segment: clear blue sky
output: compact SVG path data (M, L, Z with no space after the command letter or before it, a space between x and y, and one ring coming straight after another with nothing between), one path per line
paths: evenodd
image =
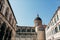
M59 5L60 7L60 0L10 0L10 3L14 12L16 18L18 23L17 25L24 26L34 26L34 20L36 17L38 13L43 22L43 24L48 24L52 17L58 7Z

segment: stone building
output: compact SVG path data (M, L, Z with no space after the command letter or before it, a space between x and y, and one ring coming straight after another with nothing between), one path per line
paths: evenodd
M48 25L47 26L45 30L46 36L46 40L60 40L60 6L59 6L52 18Z
M16 36L16 40L34 40L32 39L36 40L38 39L36 39L37 35L35 31L35 28L34 27L26 26L17 26L18 28Z
M9 2L9 0L0 0L0 40L15 40L15 36L16 32L15 34L16 28L16 23L17 23L16 19L14 15L14 13Z
M42 25L42 21L40 17L38 16L37 16L34 21L34 26L29 27L31 26L17 26L16 36L16 40L45 40L45 29L46 25Z

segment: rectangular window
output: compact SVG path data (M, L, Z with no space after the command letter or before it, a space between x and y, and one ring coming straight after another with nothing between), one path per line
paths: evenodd
M58 28L56 27L55 29L55 33L57 33L58 32Z
M19 29L15 32L20 32L20 29Z
M27 32L31 32L31 29L27 29Z
M47 26L47 31L49 28L49 26Z
M59 31L60 29L60 24L59 26Z
M22 32L26 32L26 30L24 29L22 29Z
M54 18L53 20L53 26L54 24Z
M32 32L35 32L35 29L32 29Z
M52 20L52 22L52 27L54 24Z
M0 12L2 9L2 7L5 2L3 1L5 0L0 0Z
M0 12L2 8L2 6L1 1L0 3Z
M59 19L58 14L57 16L57 22Z
M56 18L54 18L54 22L56 23Z

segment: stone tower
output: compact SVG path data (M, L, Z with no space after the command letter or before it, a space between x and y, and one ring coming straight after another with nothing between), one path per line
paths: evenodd
M34 24L37 35L37 40L45 40L45 35L44 28L42 24L42 20L39 16L38 14L34 21Z

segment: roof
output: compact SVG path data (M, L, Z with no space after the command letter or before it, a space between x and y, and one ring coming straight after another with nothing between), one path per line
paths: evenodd
M38 14L36 18L35 19L35 20L39 20L42 21L42 20L39 16Z
M16 22L17 24L17 21L13 11L11 6L9 0L7 0L8 3L11 10Z
M32 26L18 26L17 24L17 27L21 28L19 27L28 28L36 28Z
M54 17L57 13L60 8L60 7L59 5L55 12L49 23L47 24L49 25L51 21L52 20L53 20Z

